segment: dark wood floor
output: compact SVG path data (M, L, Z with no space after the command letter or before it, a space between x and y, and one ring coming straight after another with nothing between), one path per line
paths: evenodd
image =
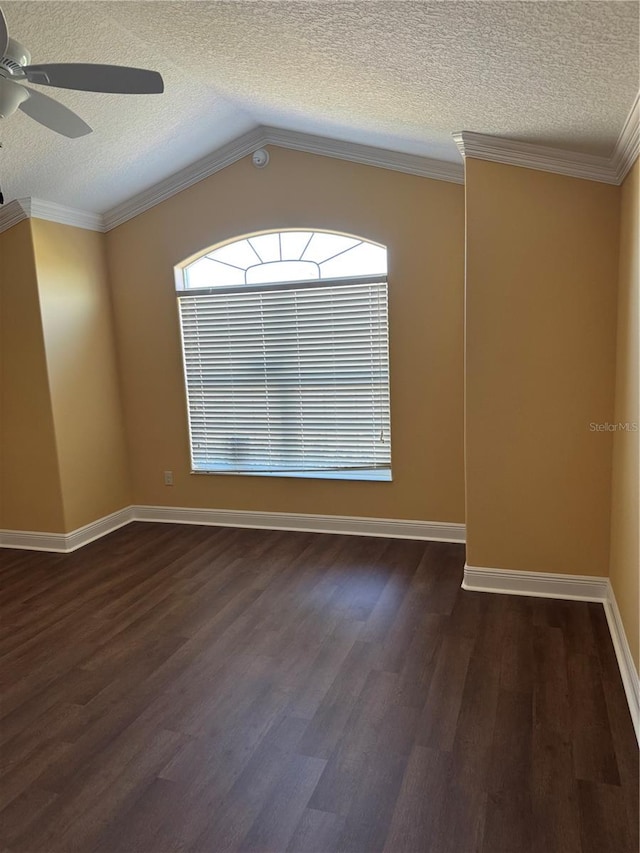
M0 853L219 853L233 851L392 853L635 853L638 849L638 751L601 605L468 593L461 590L463 546L423 542L135 523L71 555L0 551L4 592L2 624L3 695L0 730L4 775L0 790Z

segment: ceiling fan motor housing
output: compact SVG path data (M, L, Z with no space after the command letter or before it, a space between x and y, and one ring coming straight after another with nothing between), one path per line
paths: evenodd
M4 55L0 60L0 75L4 76L21 74L23 66L29 65L31 61L31 55L27 49L10 37Z

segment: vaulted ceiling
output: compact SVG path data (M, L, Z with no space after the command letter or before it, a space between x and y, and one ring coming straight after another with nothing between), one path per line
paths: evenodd
M165 94L146 96L109 95L51 89L45 91L76 111L95 129L93 134L72 141L59 136L19 112L0 122L0 182L8 199L30 196L102 213L260 124L280 127L450 161L460 160L450 133L463 129L590 154L610 156L638 89L638 3L630 2L405 2L401 0L345 2L58 2L42 2L2 2L11 36L30 49L34 62L70 61L133 65L160 70L165 80Z

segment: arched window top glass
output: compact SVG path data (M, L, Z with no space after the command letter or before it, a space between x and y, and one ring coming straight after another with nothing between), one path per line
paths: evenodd
M208 288L334 279L387 275L387 251L384 246L353 236L323 231L301 230L286 230L259 234L242 238L211 250L184 268L182 286L185 290L196 290Z

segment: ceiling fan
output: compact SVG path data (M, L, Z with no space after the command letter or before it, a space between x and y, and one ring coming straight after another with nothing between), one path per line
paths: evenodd
M31 55L22 45L8 36L6 20L0 9L0 118L6 118L19 109L36 121L62 135L71 138L77 138L92 132L92 128L71 110L57 101L26 85L26 83L85 91L130 94L145 94L162 93L164 89L163 77L155 71L122 66L78 63L31 65Z

